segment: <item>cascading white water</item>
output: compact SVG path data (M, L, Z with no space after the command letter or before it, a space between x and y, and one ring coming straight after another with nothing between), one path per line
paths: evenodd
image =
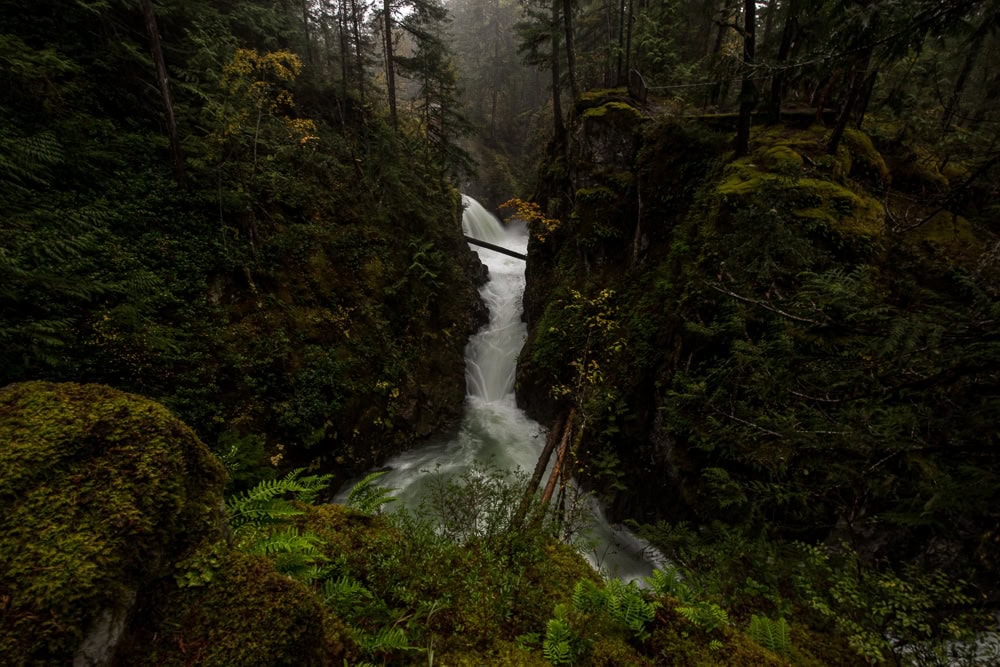
M378 484L394 489L393 495L408 506L416 506L427 489L433 473L462 475L477 464L486 464L509 470L518 468L529 472L533 470L545 441L545 430L517 407L514 392L516 361L526 336L526 327L521 318L521 300L525 285L523 261L487 249L471 246L489 270L489 279L480 292L490 314L489 323L469 340L465 351L467 395L466 411L457 433L443 435L418 448L406 452L385 463L387 471ZM658 560L645 542L623 529L610 526L597 503L591 503L592 523L585 540L584 554L593 565L611 576L632 579L648 576ZM527 246L527 233L522 225L506 228L474 199L464 196L463 228L466 235L524 253Z

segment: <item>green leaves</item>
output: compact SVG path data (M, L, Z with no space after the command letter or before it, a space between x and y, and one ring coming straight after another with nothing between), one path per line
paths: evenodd
M576 653L574 646L580 639L570 626L566 618L566 608L562 605L557 605L555 612L555 617L550 619L546 625L546 632L542 647L545 659L552 665L568 665L573 663Z
M291 518L304 512L295 506L292 501L307 503L315 501L319 493L327 488L332 475L318 475L302 476L302 468L290 472L284 478L263 481L253 488L243 493L226 499L226 509L231 528L237 533L245 527L259 527L287 522Z
M790 626L784 618L780 618L776 621L755 614L752 617L748 632L751 638L760 645L780 655L787 655L790 651L792 646L790 634Z
M394 489L386 488L374 483L385 474L385 471L377 471L368 474L361 480L354 485L349 493L345 504L365 514L374 514L379 513L384 505L398 500L390 495Z

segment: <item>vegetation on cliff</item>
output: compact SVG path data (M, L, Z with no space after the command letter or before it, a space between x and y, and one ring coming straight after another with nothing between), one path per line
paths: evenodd
M577 412L578 474L611 503L617 515L659 525L643 532L683 563L710 553L718 568L707 585L738 614L788 612L819 628L830 619L860 653L876 661L901 650L884 636L905 643L957 628L942 621L950 609L987 604L994 597L1000 469L994 423L1000 353L996 338L998 307L995 223L979 202L989 194L981 188L955 211L909 210L921 223L904 225L894 204L918 188L913 177L894 186L892 158L906 148L882 136L849 130L835 154L828 154L830 129L776 125L755 129L745 158L727 153L727 137L693 120L642 119L625 124L582 104L573 155L597 154L589 163L577 160L571 173L548 172L548 211L563 221L529 246L529 339L518 371L522 401L539 415ZM794 543L831 545L814 556L831 561L804 578L818 577L801 590L781 582L802 576L807 558ZM835 582L851 564L863 573L848 585L854 597L839 596ZM883 611L890 589L911 591ZM946 568L954 579L925 579L936 568ZM632 154L605 150L633 144Z
M374 474L354 489L348 506L312 504L331 477L291 474L227 499L225 516L221 511L222 467L190 430L157 403L97 385L30 383L13 385L0 393L0 437L9 444L2 476L3 523L0 640L4 664L74 661L83 664L324 665L378 661L388 664L661 664L666 658L695 664L723 659L735 664L783 664L771 651L788 651L790 644L759 644L733 629L719 607L701 601L672 574L658 573L646 594L634 584L601 581L573 549L554 540L550 526L538 522L525 527L511 520L524 482L502 471L478 470L459 481L441 479L431 502L417 513L379 514L391 491L377 488Z
M5 3L0 48L2 130L0 134L0 342L6 354L0 384L28 380L100 382L160 399L189 423L234 472L234 482L248 483L290 463L314 462L347 471L363 469L458 417L463 395L462 348L478 322L477 263L461 239L459 195L448 182L456 163L442 147L455 138L441 128L431 134L425 115L403 114L395 130L387 120L369 73L331 67L338 45L319 39L292 9L269 2L41 3ZM417 71L429 86L436 76L429 61ZM363 59L370 44L350 44Z

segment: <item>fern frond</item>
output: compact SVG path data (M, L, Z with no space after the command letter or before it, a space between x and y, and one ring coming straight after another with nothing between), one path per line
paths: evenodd
M369 653L388 653L393 651L414 650L423 650L418 647L414 647L410 646L405 633L401 628L395 627L390 628L381 628L373 634L361 634L358 638L358 642L362 649Z
M390 495L395 489L378 486L373 483L387 473L384 471L378 471L369 474L352 487L345 504L349 507L365 514L374 514L380 511L383 505L398 500Z
M553 618L548 621L546 628L546 635L542 645L544 658L552 665L567 665L572 663L574 658L573 643L575 636L572 629L565 620L558 618Z
M606 610L608 605L608 597L606 591L601 590L591 579L581 579L574 588L572 596L572 602L574 609L583 613L591 613L599 611Z
M297 468L281 479L263 481L253 488L240 495L231 497L226 500L226 509L230 519L230 524L235 530L246 524L262 525L284 522L303 512L295 507L283 496L290 496L298 501L308 503L314 501L320 492L326 488L331 477L330 475L299 477L303 471Z
M790 626L784 618L780 618L776 621L753 614L748 633L757 644L779 655L787 655L791 649Z

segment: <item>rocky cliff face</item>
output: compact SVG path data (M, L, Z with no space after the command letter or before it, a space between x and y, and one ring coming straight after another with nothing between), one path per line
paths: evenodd
M903 226L893 203L946 178L931 166L912 167L893 140L850 131L836 155L825 154L827 128L778 125L754 129L751 155L733 161L718 120L653 118L621 97L595 95L577 105L569 146L556 148L543 172L540 202L562 225L544 240L531 240L525 306L531 332L519 364L519 395L529 412L545 420L574 406L586 423L580 442L580 477L606 497L615 515L648 521L688 519L775 526L799 537L847 539L876 555L928 554L947 560L966 547L983 566L997 557L992 536L999 465L995 446L981 441L994 408L1000 355L989 323L997 309L998 287L989 249L995 242L981 206L943 214L927 204L923 224ZM963 520L949 525L945 485L978 484L985 492L963 506ZM908 165L900 189L893 189L890 162Z

